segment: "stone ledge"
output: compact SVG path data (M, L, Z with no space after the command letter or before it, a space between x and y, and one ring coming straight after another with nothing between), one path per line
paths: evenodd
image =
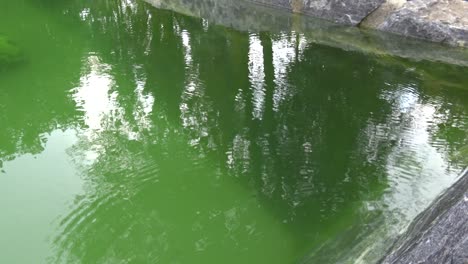
M468 46L468 1L462 0L413 0L409 1L401 0L388 0L366 18L361 24L361 26L389 32L409 37L413 37L446 44L453 46L460 46L464 47Z
M376 29L408 37L412 37L455 46L468 47L468 0L462 0L351 0L346 1L340 0L249 0L252 2L272 6L291 11L323 19L344 25L359 26Z
M357 26L365 18L385 2L385 0L345 0L347 1L339 0L248 0L252 2L284 9L314 17L324 19L336 23L344 25Z
M412 38L406 38L393 34L389 34L381 31L338 25L329 21L306 16L295 15L290 12L285 12L280 9L270 8L252 3L253 0L144 0L158 8L171 10L191 16L202 18L211 23L233 28L240 31L249 31L254 32L267 31L274 32L293 31L303 35L310 42L336 47L341 49L373 54L395 56L418 61L422 60L433 61L464 66L468 66L468 50L442 46L436 43L427 42Z
M359 26L376 29L408 37L412 37L455 46L468 47L468 0L462 0L349 0L345 1L341 0L248 0L254 3L270 6L323 19L344 25Z
M212 6L212 12L224 12L228 16L234 15L225 12L227 10L237 10L238 15L245 18L244 10L247 14L249 10L244 9L246 1L258 5L273 7L293 13L298 13L346 26L357 26L374 29L408 37L417 38L459 47L468 47L468 0L462 0L244 0L233 1L217 0L174 0L175 4L165 0L146 0L157 6L182 6L201 9L205 6ZM233 9L234 5L240 8Z

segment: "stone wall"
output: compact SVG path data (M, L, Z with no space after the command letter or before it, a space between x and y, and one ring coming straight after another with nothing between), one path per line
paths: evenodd
M211 10L207 13L211 16L225 16L236 24L250 22L255 25L256 14L251 16L252 12L245 2L249 2L259 5L274 7L279 10L303 14L308 16L325 20L336 24L374 29L408 37L412 37L455 46L468 47L468 0L462 0L239 0L235 1L217 0L145 0L156 6L176 10L180 12L195 10ZM281 20L283 16L276 14L272 18L261 17L262 20ZM258 15L265 15L261 11Z
M446 44L453 46L468 46L468 1L464 0L346 0L249 0L256 3L271 6L328 20L337 23L347 25L368 27L401 35L408 37L413 37Z
M235 1L229 0L145 0L156 7L171 10L191 16L202 18L211 23L233 28L237 30L254 32L267 31L273 32L292 31L302 34L310 42L360 52L402 57L414 60L426 60L468 66L468 50L448 47L444 47L440 45L411 38L403 38L394 34L389 34L374 30L369 30L337 24L323 19L319 19L309 16L296 15L277 8L269 8L264 5L266 0L239 0ZM262 5L252 3L252 1L264 1ZM291 6L285 5L283 9L292 10Z
M310 16L328 20L340 24L356 26L366 17L386 1L384 0L349 0L345 1L341 0L249 0L253 2L265 5L277 7L299 13L305 14Z
M468 46L468 1L464 0L413 0L409 1L403 0L388 0L362 22L362 26L381 30L405 36L419 38L446 44L453 46Z

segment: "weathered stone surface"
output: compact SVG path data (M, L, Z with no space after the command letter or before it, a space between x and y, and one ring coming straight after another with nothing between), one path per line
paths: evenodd
M246 0L249 2L266 6L275 7L279 9L291 11L297 13L302 13L314 17L323 19L340 24L347 25L357 25L367 16L382 4L386 0L349 0L345 1L339 0ZM183 4L192 5L200 5L204 1L185 0ZM229 5L235 5L242 6L244 1L230 1ZM164 3L166 1L160 0L151 0L151 2L158 4ZM214 1L212 7L222 6Z
M349 0L345 1L341 0L250 0L250 1L266 5L278 7L296 12L331 21L337 23L347 25L358 25L361 21L382 4L386 0Z
M249 0L253 2L277 7L346 25L361 25L409 37L414 37L436 42L445 43L454 46L468 46L468 1L464 0L364 0L352 0L348 1L336 0Z
M236 1L228 0L145 0L149 3L158 8L172 10L186 15L203 18L209 22L233 28L242 31L266 31L275 28L278 30L291 30L292 22L292 18L289 13L279 10L256 5L249 1L240 0ZM321 25L327 23L323 21L316 21Z
M172 2L164 0L146 0L157 6L170 9L180 8L204 10L210 10L211 15L231 17L239 16L238 20L230 19L234 21L239 21L243 18L248 18L253 11L247 6L246 1L260 5L275 7L280 10L287 10L291 12L304 14L313 17L344 25L360 26L393 33L407 37L413 37L451 45L468 47L468 1L464 0L337 0L240 0L236 1L214 0L176 0ZM283 16L276 14L269 20L274 20ZM261 11L258 15L265 15ZM268 20L263 16L261 20ZM259 24L249 19L254 24Z
M428 263L449 264L464 264L468 263L468 171L467 169L461 179L448 190L425 211L419 215L407 231L395 245L392 252L380 262L386 264Z
M393 0L389 0L368 17L362 24L364 26L394 33L401 35L429 40L435 42L445 43L454 46L468 46L468 1L462 0L413 0L409 1Z

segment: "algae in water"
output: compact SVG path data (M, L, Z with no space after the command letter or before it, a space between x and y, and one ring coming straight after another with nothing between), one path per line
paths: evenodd
M4 36L0 36L0 69L6 66L11 65L20 61L22 56L20 48L18 47L5 37Z

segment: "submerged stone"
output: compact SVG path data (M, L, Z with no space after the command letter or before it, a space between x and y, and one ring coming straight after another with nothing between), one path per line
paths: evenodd
M22 56L21 49L5 37L4 36L0 36L0 69L18 62L21 60Z

